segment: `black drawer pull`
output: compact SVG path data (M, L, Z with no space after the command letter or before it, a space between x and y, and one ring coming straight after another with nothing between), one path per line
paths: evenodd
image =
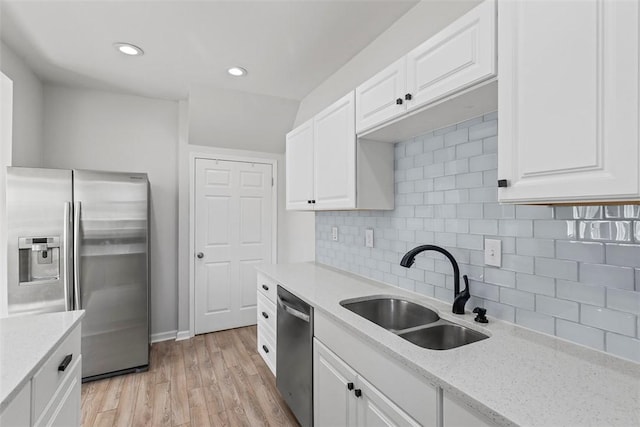
M269 353L269 350L266 345L262 345L262 347L265 353Z
M354 384L353 382L349 382L348 384L347 382L347 389L350 391L354 389Z
M262 312L262 316L266 319L270 318L269 317L269 316L266 312Z
M72 354L70 354L66 356L65 357L61 363L58 367L58 371L64 372L72 360Z
M354 392L356 397L358 397L358 398L362 396L362 392L361 389L355 389Z
M266 292L267 290L268 292L269 288L267 285L263 284L262 287Z

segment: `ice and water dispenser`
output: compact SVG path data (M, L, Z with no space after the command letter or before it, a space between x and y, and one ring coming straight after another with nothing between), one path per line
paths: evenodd
M29 237L19 238L19 285L42 284L49 282L57 282L60 278L60 237L55 236L51 237Z

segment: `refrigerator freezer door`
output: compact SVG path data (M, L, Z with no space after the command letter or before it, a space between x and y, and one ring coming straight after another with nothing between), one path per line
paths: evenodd
M76 258L75 272L77 281L76 288L80 291L75 296L80 308L86 310L82 331L83 378L95 377L148 365L149 344L148 299L148 182L145 174L133 174L79 171L74 171L74 214L80 221L76 226L75 244Z
M71 306L70 272L71 254L71 226L72 174L70 170L9 167L7 171L7 190L6 194L7 210L7 281L8 315L64 311Z

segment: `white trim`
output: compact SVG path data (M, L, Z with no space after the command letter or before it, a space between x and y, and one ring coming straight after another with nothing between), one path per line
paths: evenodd
M13 117L13 83L11 79L0 71L0 220L0 261L0 298L0 317L6 316L8 312L7 287L6 279L7 275L6 266L6 246L7 225L4 219L6 217L5 200L5 195L6 167L12 165L12 139Z
M196 251L195 244L195 163L196 159L218 160L268 164L272 166L272 178L273 180L272 191L272 263L277 263L278 220L278 163L277 159L262 157L252 157L255 155L260 156L267 153L260 153L246 152L248 154L223 152L219 149L199 146L194 146L189 151L189 263L189 330L190 336L195 336L195 264L193 255Z
M184 340L189 339L192 337L191 332L188 330L184 331L178 331L176 337L176 341L180 341Z
M160 332L162 333L151 334L151 343L155 343L165 341L172 340L176 339L177 330L172 330L174 331Z

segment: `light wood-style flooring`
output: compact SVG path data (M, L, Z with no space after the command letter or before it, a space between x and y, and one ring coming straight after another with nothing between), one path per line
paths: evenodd
M256 350L256 326L246 327L202 335L183 341L164 341L151 346L151 366L148 372L126 375L82 384L82 427L133 426L298 426L295 418L277 391L274 377Z

